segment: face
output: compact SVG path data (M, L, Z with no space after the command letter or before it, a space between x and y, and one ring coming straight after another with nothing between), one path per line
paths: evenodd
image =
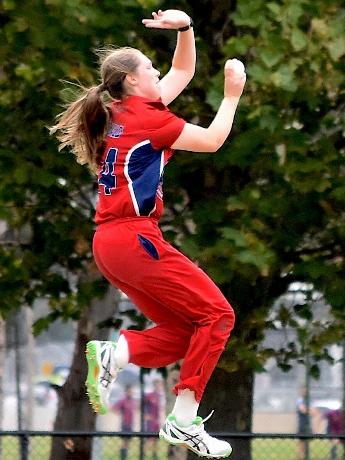
M127 387L125 390L125 394L128 396L132 396L132 387Z
M155 380L154 383L154 389L156 392L160 392L162 388L162 382L159 380Z
M159 78L160 72L154 68L150 59L143 54L139 52L138 54L139 64L135 72L127 75L125 82L127 93L132 95L136 95L152 99L158 99L161 95L159 83Z

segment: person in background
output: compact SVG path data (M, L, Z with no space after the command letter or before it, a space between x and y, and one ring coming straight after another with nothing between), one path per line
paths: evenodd
M133 432L134 422L134 416L137 404L133 397L133 390L132 386L128 385L125 388L125 393L123 397L116 403L112 407L114 411L119 413L121 418L121 431L125 433L129 433ZM126 460L128 452L130 438L125 436L122 439L122 445L120 451L120 460Z
M164 396L162 392L162 381L156 378L153 383L153 391L145 394L144 401L144 428L146 432L158 432L160 428L161 424L161 416ZM148 442L147 444L151 443L152 456L153 460L157 460L157 438L149 438Z
M327 410L324 415L327 421L327 434L334 435L344 435L344 417L345 415L343 409L338 409ZM331 440L332 445L331 450L331 460L336 460L337 456L337 447L341 441L338 437Z
M306 396L307 390L305 387L301 388L299 396L296 402L297 424L297 434L307 434L311 432L310 417L310 412L307 407L306 402ZM307 441L303 439L299 440L299 459L303 460L306 458L307 448Z

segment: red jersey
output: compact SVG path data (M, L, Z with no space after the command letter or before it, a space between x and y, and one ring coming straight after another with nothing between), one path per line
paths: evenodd
M99 170L98 180L99 198L96 210L95 223L100 224L114 219L126 217L149 216L158 220L163 212L163 200L162 185L164 168L174 152L170 148L182 131L185 121L171 113L160 100L153 100L137 96L130 96L122 101L111 103L112 119L106 139L106 143L103 160Z

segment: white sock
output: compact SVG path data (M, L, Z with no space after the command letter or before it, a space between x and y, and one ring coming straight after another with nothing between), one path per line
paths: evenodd
M172 413L175 417L178 425L183 426L189 426L193 421L196 417L199 406L199 404L196 400L194 391L187 389L179 391L178 395L176 398L175 404Z
M121 334L117 342L115 351L114 352L114 357L116 365L118 368L122 369L128 364L129 360L129 352L127 340L123 334Z

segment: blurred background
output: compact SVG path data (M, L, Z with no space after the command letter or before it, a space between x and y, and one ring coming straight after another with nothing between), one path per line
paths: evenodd
M42 301L38 301L33 311L23 308L17 325L15 316L7 321L7 350L4 365L3 391L4 395L4 413L2 422L4 430L17 430L18 426L36 430L53 429L57 408L59 388L65 383L71 366L75 339L75 325L73 321L63 323L58 320L35 338L30 334L32 321L48 313L48 306ZM337 343L329 347L335 363L321 362L317 380L308 375L305 364L296 362L288 372L281 371L273 358L268 360L263 371L255 375L253 395L253 432L273 433L295 433L298 427L297 404L302 389L308 386L311 408L316 409L311 419L313 431L318 434L327 432L327 420L321 416L328 410L339 409L342 405L344 383L343 378L343 347ZM140 398L153 391L156 381L160 382L160 401L161 415L165 413L166 393L171 400L167 386L168 372L172 376L177 374L176 369L160 370L143 370L131 364L120 375L114 386L111 397L111 404L114 405L121 400L128 386L132 387L133 398L139 401L134 411L136 415L133 425L140 432ZM97 428L106 431L121 431L121 414L114 410L107 415L98 417ZM279 329L274 331L268 331L263 342L266 347L279 348L286 338L284 332ZM123 295L119 304L119 310L122 315L136 307ZM291 290L282 300L288 305L294 299L303 295L300 291ZM324 305L316 302L314 311L321 315L327 310ZM292 341L297 339L293 329L288 331ZM117 340L118 333L111 332L109 339ZM18 415L17 404L19 395L21 411ZM16 333L21 338L15 342ZM127 319L122 327L126 327Z

